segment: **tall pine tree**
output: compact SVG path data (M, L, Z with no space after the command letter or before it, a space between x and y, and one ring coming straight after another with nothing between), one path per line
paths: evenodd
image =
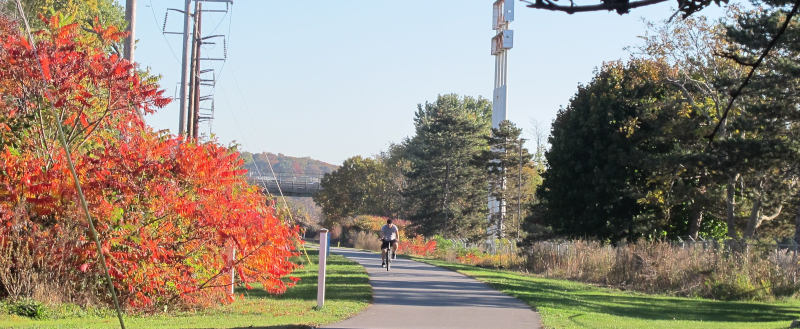
M517 233L521 219L516 217L522 212L518 208L521 203L522 193L531 177L533 170L523 170L531 168L532 155L522 146L523 142L521 137L522 129L518 128L510 121L505 120L500 123L498 128L493 128L491 135L486 138L489 148L483 151L476 160L485 168L488 174L489 195L500 203L505 208L503 213L495 212L491 214L490 223L490 229L496 237L503 238L507 236L519 237ZM509 221L512 217L515 221Z
M479 153L488 148L486 138L490 131L491 106L488 100L481 98L463 97L453 94L439 96L435 102L418 105L414 121L416 132L415 136L405 142L405 152L411 163L411 168L407 175L407 186L405 194L412 207L410 217L419 233L426 235L441 234L447 237L460 237L477 238L485 234L487 213L487 183L485 169L477 164L474 160Z
M742 91L742 95L737 102L743 104L741 112L731 111L728 120L728 130L735 133L734 137L719 142L719 148L727 151L730 159L739 159L737 165L744 165L749 172L744 173L744 183L753 186L747 196L753 201L742 235L745 239L754 237L758 228L764 223L782 216L793 216L795 221L795 240L800 242L800 189L797 182L800 174L800 111L800 15L797 2L788 0L763 0L759 8L741 15L727 27L726 36L732 44L726 55L748 70L755 66L757 60L769 46L774 46L755 71L752 80ZM780 212L791 200L794 204L794 214ZM790 14L794 15L790 22L786 22Z

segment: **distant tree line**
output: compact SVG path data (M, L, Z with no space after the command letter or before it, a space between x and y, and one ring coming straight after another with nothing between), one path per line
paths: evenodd
M303 175L310 175L314 176L332 172L338 167L334 165L307 157L294 157L285 155L280 153L276 154L265 152L258 153L242 152L241 156L245 163L245 167L251 175L256 175L271 176L270 163L275 173Z

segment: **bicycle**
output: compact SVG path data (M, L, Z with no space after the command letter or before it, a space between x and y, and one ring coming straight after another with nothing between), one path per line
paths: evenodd
M385 266L388 272L389 271L391 266L391 258L392 258L390 254L392 252L391 249L391 243L388 248L383 248L382 251L382 261L385 265Z
M391 269L392 265L392 257L396 252L392 252L392 245L393 244L389 243L389 246L385 248L381 248L381 261L385 265L381 265L381 267L386 267L387 271Z

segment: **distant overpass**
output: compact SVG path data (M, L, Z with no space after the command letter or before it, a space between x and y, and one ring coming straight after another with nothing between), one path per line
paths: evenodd
M282 192L286 196L310 197L320 190L320 181L323 175L307 174L281 173L276 173L276 177L269 175L265 176L253 175L248 175L248 180L264 189L271 194L278 195Z

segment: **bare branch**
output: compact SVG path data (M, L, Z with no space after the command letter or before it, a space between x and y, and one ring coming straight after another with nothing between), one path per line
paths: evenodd
M778 217L781 213L783 206L784 205L780 205L777 209L774 214L766 216L761 216L760 220L759 218L759 223L766 221L770 221Z
M694 99L691 94L684 85L677 80L667 78L666 81L672 84L680 89L693 108L695 105Z

